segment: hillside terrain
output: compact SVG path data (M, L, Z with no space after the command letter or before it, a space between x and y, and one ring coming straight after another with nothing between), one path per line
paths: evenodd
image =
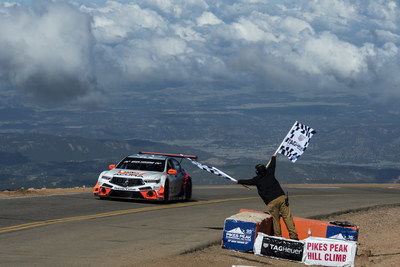
M94 185L100 172L108 168L109 164L116 163L124 157L141 151L193 154L199 156L199 162L219 168L235 178L249 178L254 176L254 166L260 162L267 162L269 155L265 155L261 160L250 154L242 157L233 156L229 157L215 154L191 147L143 140L121 140L89 139L81 137L70 137L39 134L3 133L0 137L0 190L13 190L21 188L50 188L84 186L90 187ZM293 164L280 154L278 161L277 176L281 183L394 183L399 182L400 168L390 166L377 168L369 165L363 166L340 163L327 163L306 157ZM229 184L229 181L206 172L183 160L182 164L192 177L195 185L214 184Z
M55 187L89 186L95 182L100 172L127 155L143 151L193 154L198 155L201 163L215 166L237 178L253 177L255 164L268 161L296 120L317 130L306 151L294 165L282 156L278 157L277 177L281 183L400 183L400 167L397 160L400 147L400 130L398 105L388 105L339 94L328 101L322 97L309 101L307 97L291 96L279 91L273 95L241 93L235 90L235 97L231 97L229 88L209 95L203 89L199 91L182 90L173 88L154 89L151 99L133 91L119 97L107 106L80 107L76 106L40 106L26 102L18 102L1 99L0 116L0 189ZM222 184L230 182L198 169L190 164L182 163L192 176L195 184Z

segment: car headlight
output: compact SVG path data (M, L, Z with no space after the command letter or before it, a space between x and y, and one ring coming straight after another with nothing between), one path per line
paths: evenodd
M104 176L102 176L101 179L109 180L113 177Z

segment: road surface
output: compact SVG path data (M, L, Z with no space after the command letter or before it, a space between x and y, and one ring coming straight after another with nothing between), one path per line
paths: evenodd
M198 186L193 188L193 200L189 202L178 202L166 204L116 200L99 200L90 193L83 193L0 199L0 266L134 266L157 259L186 252L221 240L224 224L224 219L236 213L241 209L265 211L266 207L258 196L256 190L250 190L236 186ZM283 189L289 193L292 212L294 216L308 218L319 215L373 206L400 203L400 187L388 185L347 186L343 185L307 186L286 185Z

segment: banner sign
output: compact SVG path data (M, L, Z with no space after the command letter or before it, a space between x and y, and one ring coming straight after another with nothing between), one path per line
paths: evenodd
M354 262L357 248L357 243L353 241L343 241L331 239L314 237L309 237L303 241L305 241L303 257L303 262L308 265L336 266L354 266Z
M206 171L221 177L225 178L234 182L238 181L227 174L214 167L211 167L200 163L192 159L185 157L187 159L193 164L200 168ZM182 156L184 157L185 156L181 154L181 156Z
M225 227L224 227L222 247L235 250L242 251L249 251L253 249L254 242L255 238L256 228L256 223L227 219L225 222Z
M283 238L279 237L270 236L260 233L259 232L254 245L254 253L258 255L288 260L299 262L302 262L303 258L304 242L302 241L297 241Z
M357 241L358 235L358 229L353 229L355 228L336 226L332 225L328 225L327 227L326 238L336 239L343 240L353 241Z
M310 127L307 126L296 121L284 139L279 147L276 152L282 154L286 156L294 163L303 153L306 149L312 136L317 132Z

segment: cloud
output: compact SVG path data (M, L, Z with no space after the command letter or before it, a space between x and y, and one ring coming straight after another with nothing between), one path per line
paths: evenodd
M211 12L203 12L201 16L197 18L197 25L201 27L201 26L208 25L214 25L222 23L222 21Z
M339 40L336 35L324 31L321 35L310 38L305 42L301 50L297 53L295 58L292 58L293 64L303 71L312 74L321 75L325 74L334 76L338 79L346 78L351 78L357 75L358 73L367 71L367 65L365 61L365 56L362 52L362 47L359 48L352 44Z
M123 4L118 2L108 1L105 6L93 8L83 6L79 9L85 13L89 13L93 18L92 29L95 37L98 43L112 44L122 44L126 41L138 38L139 37L150 37L154 30L165 31L167 28L168 22L163 19L156 11L140 7L139 5L132 3ZM141 36L135 35L140 32Z
M93 39L90 27L90 17L69 5L44 1L46 2L36 2L30 9L17 5L7 5L0 11L0 37L0 78L5 80L15 87L22 88L25 92L34 96L36 100L42 103L61 102L69 102L96 90L96 80L91 67Z
M388 0L376 1L345 1L339 0L301 1L229 1L139 0L135 1L109 1L98 3L87 1L70 5L53 2L45 2L39 7L35 6L29 7L4 5L0 12L1 33L0 46L0 79L9 81L12 85L23 88L43 101L55 99L72 100L86 96L100 87L106 91L131 90L141 90L146 93L156 87L177 85L181 88L204 84L208 90L218 90L222 82L226 87L241 91L249 88L269 92L277 90L294 94L308 92L322 92L334 94L338 92L365 96L379 94L387 98L400 97L398 74L400 70L399 56L400 34L398 20L400 13L397 2Z

